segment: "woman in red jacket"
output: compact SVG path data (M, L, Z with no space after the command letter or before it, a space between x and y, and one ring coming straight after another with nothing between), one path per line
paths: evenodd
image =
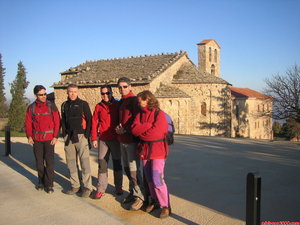
M147 212L151 212L154 209L158 202L162 210L160 214L160 218L165 218L169 216L170 212L169 194L164 179L164 168L169 149L168 148L165 137L168 130L168 125L165 114L161 109L160 111L158 101L150 91L146 90L137 95L141 112L138 113L133 122L132 127L132 134L139 137L141 140L138 147L138 153L137 153L143 162L146 179L148 184L151 197L153 201L148 206L146 209Z
M91 138L93 142L93 147L98 148L98 164L99 162L98 177L97 191L93 199L100 199L104 194L106 189L108 185L108 180L107 173L108 167L107 162L108 162L110 153L112 154L114 175L115 193L120 196L123 192L122 187L123 176L122 172L121 157L120 145L117 140L117 136L115 128L118 124L119 110L119 102L114 99L112 95L112 90L111 86L107 85L101 87L101 95L102 101L95 106L95 109L93 114L92 121Z

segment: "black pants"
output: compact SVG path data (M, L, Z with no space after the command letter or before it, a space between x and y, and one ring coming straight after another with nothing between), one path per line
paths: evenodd
M34 155L35 155L37 171L38 171L39 184L43 184L46 187L53 187L54 173L54 145L49 144L52 141L34 141L33 147Z

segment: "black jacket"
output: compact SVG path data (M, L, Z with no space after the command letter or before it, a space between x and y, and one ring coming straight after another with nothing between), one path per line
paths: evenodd
M73 144L74 143L78 142L78 135L76 134L84 134L85 137L88 138L90 137L91 125L91 120L92 116L91 113L90 108L87 102L78 98L76 100L72 101L69 99L62 104L61 108L62 120L61 119L62 133L63 137L65 137L68 133L68 139L72 140ZM85 128L81 125L85 122L82 120L85 120L86 127ZM68 145L67 141L66 144Z

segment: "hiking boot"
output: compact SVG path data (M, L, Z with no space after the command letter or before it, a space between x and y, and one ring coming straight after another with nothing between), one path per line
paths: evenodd
M122 188L116 188L115 190L115 194L119 196L123 194L123 192Z
M96 192L94 196L94 199L99 199L105 194L102 192Z
M143 205L144 201L143 203L143 200L138 197L136 197L134 202L133 203L130 208L131 211L136 211L140 209Z
M152 212L154 209L159 208L159 203L155 201L151 203L147 206L145 211L148 213Z
M48 194L52 194L54 191L53 187L48 187L47 189L46 187L46 191Z
M66 194L71 195L73 195L77 193L80 189L81 188L73 188L73 187L67 191Z
M163 207L161 213L160 212L160 217L161 219L166 218L170 215L170 211L169 207Z
M155 206L154 204L151 204L147 206L145 211L148 213L152 212L154 210Z
M135 199L133 195L134 194L129 193L131 194L127 195L127 196L123 201L124 204L129 203L134 201Z
M44 185L39 183L39 184L36 185L36 189L39 191L43 191L44 189Z
M87 188L84 188L83 192L82 193L81 197L86 198L88 198L90 196L91 192L91 190Z

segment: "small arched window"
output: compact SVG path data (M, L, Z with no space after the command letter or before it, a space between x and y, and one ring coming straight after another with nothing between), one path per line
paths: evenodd
M209 48L209 62L213 61L212 60L212 51L210 46Z
M218 53L216 48L214 51L214 62L217 63L217 62L218 54L217 56Z
M215 75L215 65L213 63L211 66L211 74L214 75Z
M206 116L207 112L207 107L205 102L202 102L201 107L201 114L202 116Z

